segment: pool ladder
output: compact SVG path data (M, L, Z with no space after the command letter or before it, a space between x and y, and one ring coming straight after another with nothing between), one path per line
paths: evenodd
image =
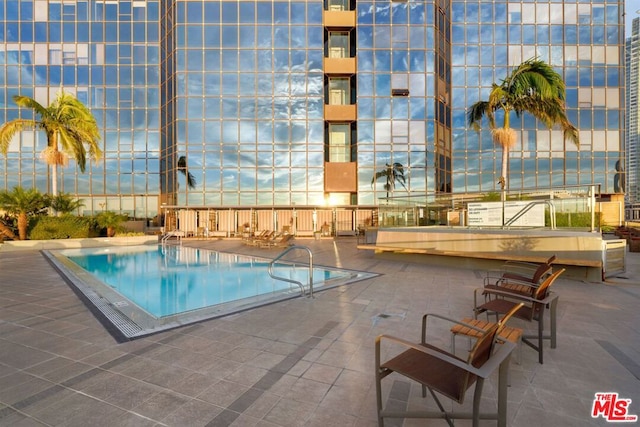
M182 245L182 241L183 233L178 231L170 231L168 232L167 232L161 236L161 242L164 247L165 242L166 243L173 237L175 237L177 241L180 245Z
M269 263L268 268L268 273L270 277L276 280L279 280L298 285L301 290L301 296L305 296L305 287L301 282L291 279L274 275L273 270L274 264L285 255L290 252L294 250L304 250L308 253L309 257L309 281L308 283L309 293L308 297L313 298L313 253L307 246L294 245L287 248Z

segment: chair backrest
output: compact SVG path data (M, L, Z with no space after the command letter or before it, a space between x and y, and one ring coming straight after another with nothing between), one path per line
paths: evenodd
M533 283L538 283L546 276L552 272L552 264L556 259L556 255L552 255L548 260L543 263L539 265L531 279Z
M538 266L534 273L534 274L531 279L531 282L535 284L539 283L544 276L551 272L552 268L551 265L547 263L543 263Z
M494 343L497 335L497 332L500 326L499 323L495 323L480 337L477 340L468 357L468 363L477 368L481 367L490 357L492 352Z
M533 298L539 300L541 300L547 297L548 291L551 286L557 278L559 276L566 270L564 269L560 269L553 273L543 281L541 285L534 291Z
M478 368L484 364L491 356L496 339L510 318L525 305L522 301L521 303L516 304L495 324L481 337L476 342L469 355L468 363L472 364L474 367Z

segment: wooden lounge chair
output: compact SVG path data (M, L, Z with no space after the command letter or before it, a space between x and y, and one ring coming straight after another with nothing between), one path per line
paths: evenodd
M273 231L267 230L262 231L259 235L249 239L245 241L246 244L252 246L259 246L261 243L270 239L277 234Z
M295 237L290 234L282 234L284 235L275 236L274 238L259 243L259 247L265 247L269 248L274 247L287 247L291 245L291 240Z
M474 292L474 319L481 313L493 314L497 315L507 313L517 304L524 302L524 306L515 313L513 317L531 322L536 321L538 325L538 334L534 336L523 335L522 342L537 350L539 355L539 363L543 364L543 339L550 339L552 348L556 348L556 315L558 295L550 292L550 287L566 269L560 269L546 278L541 285L534 289L532 296L527 296L509 291L497 289L478 288ZM546 307L550 307L550 336L544 336L544 312ZM479 294L484 295L484 303L478 304ZM537 344L532 344L531 338L537 338Z
M496 419L499 426L506 426L507 385L509 357L516 345L511 342L505 342L494 351L496 340L507 320L518 309L514 308L513 312L505 316L503 320L494 324L479 337L466 360L426 342L426 321L430 313L423 318L423 338L421 343L415 344L399 338L386 335L376 337L375 349L376 389L378 421L379 426L383 426L385 418L444 418L453 426L452 419L461 418L472 419L474 427L479 425L480 419ZM382 406L381 380L394 372L407 377L421 384L425 398L427 388L441 411L395 411ZM497 368L499 372L498 395L498 409L496 413L480 414L480 404L484 382ZM447 412L435 393L441 394L450 399L463 404L466 392L475 384L472 413ZM384 340L404 348L399 354L381 363L381 344ZM441 318L457 323L456 321L439 316Z

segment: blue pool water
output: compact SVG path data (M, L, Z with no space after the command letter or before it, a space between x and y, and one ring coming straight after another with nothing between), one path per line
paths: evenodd
M248 299L269 299L275 296L300 295L300 287L283 281L273 279L267 274L268 260L240 255L179 246L145 246L137 247L64 250L62 254L123 297L125 301L110 301L115 305L126 305L131 302L156 318L170 316L232 302L236 303ZM318 290L330 283L353 278L355 272L323 268L313 268L313 290ZM309 265L277 263L274 269L275 275L308 284Z

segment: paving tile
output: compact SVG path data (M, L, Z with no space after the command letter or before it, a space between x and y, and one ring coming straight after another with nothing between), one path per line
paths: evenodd
M20 369L24 369L55 357L55 356L49 353L45 352L19 344L14 343L0 338L0 359L3 364Z
M0 402L6 405L13 405L19 402L54 386L51 382L37 378L23 372L16 372L0 379Z
M245 393L250 388L239 384L224 380L220 380L204 391L198 396L199 399L225 408L232 404L237 399Z
M264 418L264 420L281 426L290 427L305 426L308 420L316 409L317 405L311 403L298 401L291 399L280 399L273 408Z
M131 410L137 413L156 420L161 420L176 410L189 401L189 399L183 396L171 392L161 391L139 405L136 406Z
M223 411L223 408L201 401L195 400L191 400L186 403L162 419L162 423L172 426L182 427L185 426L205 426L218 415Z
M117 393L113 393L105 397L105 401L114 405L115 406L129 410L140 405L154 396L158 393L163 390L159 387L139 381L135 381L131 382L123 382L122 386Z
M97 411L104 411L104 407L109 405L85 395L76 392L68 395L53 404L39 409L32 414L37 419L48 424L55 425L59 425L69 420L75 416L86 416Z
M19 262L16 268L0 268L0 425L114 425L120 426L203 425L279 427L300 425L365 427L377 425L373 373L374 338L382 332L417 341L422 314L430 311L456 318L470 315L472 290L482 282L484 271L378 259L371 252L357 250L354 240L342 239L335 241L308 241L318 265L336 265L338 258L344 267L381 273L378 277L316 294L315 300L295 299L120 344L112 338L39 253L0 254L0 264ZM616 391L633 401L631 411L639 415L640 390L635 372L640 356L640 315L636 314L640 295L640 282L627 279L608 283L588 283L562 279L554 286L560 294L558 348L551 350L546 342L544 366L537 363L537 353L524 346L521 365L512 364L508 417L510 425L607 425L606 420L592 420L589 410L596 392ZM268 252L232 241L201 241L194 244L264 256ZM435 408L432 398L421 398L419 387L411 385L405 407ZM488 408L495 406L496 380L489 380L481 403ZM435 327L433 341L445 346L450 345L447 327ZM640 254L629 254L630 277L640 277ZM397 420L384 425L424 426L424 420ZM393 387L383 385L385 401ZM535 331L535 325L523 324L527 330ZM381 313L392 315L385 319L377 317ZM471 398L461 407L469 408Z

